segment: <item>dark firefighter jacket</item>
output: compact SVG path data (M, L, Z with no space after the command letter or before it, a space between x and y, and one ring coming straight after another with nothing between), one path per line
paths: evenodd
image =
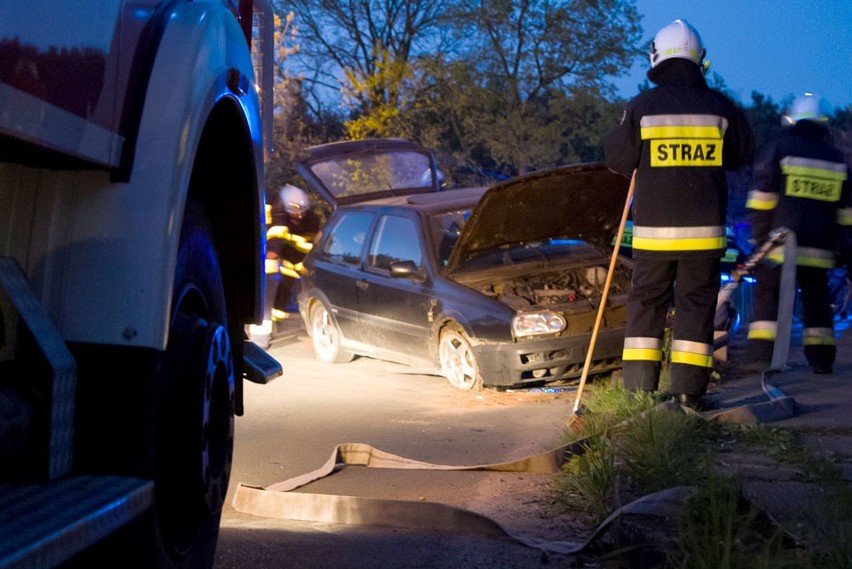
M633 255L673 259L687 257L719 257L724 253L726 242L725 232L728 197L726 172L750 164L754 156L754 143L752 131L742 111L726 96L709 88L698 66L684 59L670 59L649 70L648 76L657 86L638 95L627 104L621 124L605 136L604 145L607 165L613 170L628 176L636 169L636 183L633 204Z
M852 226L852 198L847 164L843 153L828 142L828 129L818 123L805 120L783 130L779 137L764 150L755 164L752 184L746 204L751 213L753 237L759 242L765 239L772 228L786 227L795 232L797 241L797 265L827 268L833 267L839 236L839 226Z

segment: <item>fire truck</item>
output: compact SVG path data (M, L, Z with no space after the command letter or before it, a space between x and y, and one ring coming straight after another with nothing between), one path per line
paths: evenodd
M265 161L271 141L273 12L268 0L32 0L0 3L0 568L74 566L211 567L233 458L234 417L243 414L242 382L265 383L281 374L281 365L246 338L245 325L262 321L265 244Z

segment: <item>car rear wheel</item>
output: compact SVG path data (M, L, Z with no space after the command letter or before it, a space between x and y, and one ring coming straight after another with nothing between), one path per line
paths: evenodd
M479 371L479 367L469 341L461 328L455 325L447 326L441 333L438 352L441 372L454 387L466 390L481 389L483 381Z
M341 348L341 334L330 313L320 301L311 309L311 337L315 355L318 360L328 363L345 363L353 360L354 354Z

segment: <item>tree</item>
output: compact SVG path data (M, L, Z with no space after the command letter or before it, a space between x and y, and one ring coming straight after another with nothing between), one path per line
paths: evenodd
M303 77L295 71L293 61L300 52L299 30L295 23L295 16L293 12L289 12L284 15L276 14L274 20L275 29L274 36L275 47L273 77L274 92L273 97L273 152L267 168L267 185L269 189L277 188L286 183L294 182L295 164L305 147L341 137L343 132L341 120L336 115L321 112L318 116L308 112L306 102L302 95L302 87Z
M397 0L362 0L347 2L328 0L299 0L289 3L295 7L301 29L303 85L309 111L315 113L333 100L334 88L339 88L349 116L346 124L349 137L396 136L413 138L450 154L459 165L489 168L512 174L559 163L575 155L564 142L567 124L577 125L579 118L562 115L580 108L571 99L587 99L591 93L605 106L612 94L606 80L629 68L629 61L638 54L639 17L632 0L421 0L407 3ZM579 144L586 149L599 143L600 132Z
M413 77L410 66L420 55L438 50L440 26L445 8L444 0L294 0L287 3L299 15L302 43L303 90L310 112L319 117L326 105L339 100L339 92L344 91L349 112L355 117L377 112L377 124L383 125L387 119L380 116L400 106L402 94L401 82Z
M608 78L620 75L638 53L637 43L641 32L638 13L632 2L620 0L578 0L568 1L538 0L461 0L452 16L462 59L473 62L471 79L485 97L476 100L480 121L475 133L471 133L496 161L519 173L561 161L561 155L553 150L561 145L565 130L560 125L564 108L559 100L590 93L606 98L613 93L607 82Z

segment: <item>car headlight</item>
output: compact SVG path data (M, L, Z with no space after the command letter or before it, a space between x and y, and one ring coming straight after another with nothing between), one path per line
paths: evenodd
M537 312L526 312L517 314L513 319L512 324L513 333L515 337L522 337L547 334L552 334L560 332L566 328L566 320L562 315L551 311L539 311Z

